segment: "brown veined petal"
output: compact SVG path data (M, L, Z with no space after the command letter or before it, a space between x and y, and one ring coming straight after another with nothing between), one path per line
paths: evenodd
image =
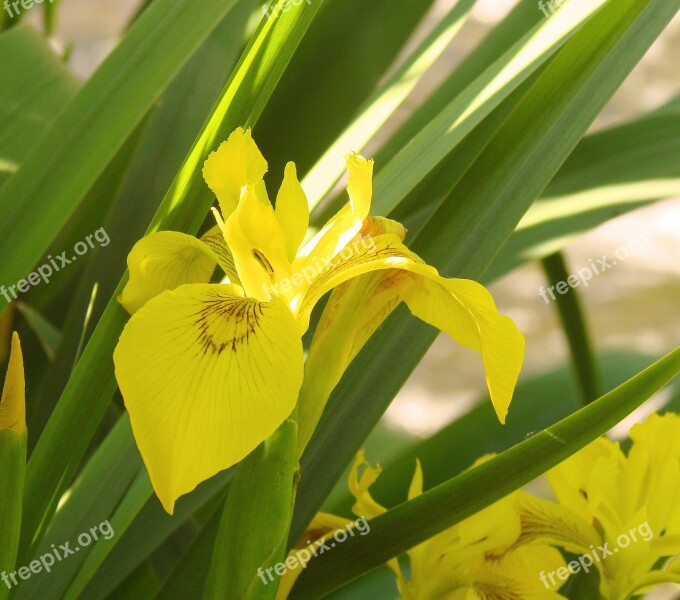
M176 499L194 489L198 484L240 461L270 435L289 415L294 407L302 380L303 360L302 344L294 319L285 303L277 299L266 303L243 297L241 288L234 285L195 284L164 292L149 302L130 319L121 336L114 354L116 376L130 417L134 435L156 492L167 512L172 514Z
M242 286L248 296L264 300L276 295L280 280L290 280L291 270L286 253L286 237L267 197L264 185L244 187L237 207L225 223L225 237L233 255L235 264Z

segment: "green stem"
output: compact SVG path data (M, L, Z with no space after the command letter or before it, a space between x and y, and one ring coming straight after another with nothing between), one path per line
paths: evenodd
M565 259L561 251L542 259L542 265L550 284L549 291L556 289L557 293L555 303L562 326L568 342L575 374L581 393L584 404L588 404L598 397L599 385L596 362L581 303L577 291L570 286L569 280L577 277L569 273ZM560 287L567 289L567 293L560 292Z

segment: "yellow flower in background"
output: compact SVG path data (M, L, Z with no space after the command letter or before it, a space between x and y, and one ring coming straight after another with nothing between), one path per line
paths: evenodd
M204 177L218 199L217 225L199 238L175 232L158 232L139 240L128 256L130 279L119 300L132 316L124 330L114 354L116 375L138 445L155 490L167 512L172 513L176 499L220 471L240 461L277 428L295 407L302 382L304 362L301 337L308 328L311 311L324 294L354 278L378 271L399 274L383 282L382 293L388 287L390 300L404 301L413 314L482 355L488 388L499 418L504 421L523 359L524 339L512 320L499 314L489 293L477 282L443 278L403 245L404 227L392 221L370 216L373 162L353 153L347 159L349 202L308 242L303 244L309 221L308 205L293 163L288 163L274 209L268 197L263 178L268 166L248 132L238 128L205 162ZM209 283L217 266L225 273L221 283ZM350 309L360 315L364 305L355 302Z
M633 426L630 433L633 444L627 456L622 451L618 444L601 437L548 473L548 479L561 506L579 517L599 538L596 544L572 547L572 551L590 556L591 568L600 571L600 590L603 598L610 600L625 600L665 582L680 583L680 563L672 558L680 553L680 416L671 413L661 416L653 413L644 423Z
M309 525L301 539L289 553L284 562L285 570L280 570L281 575L279 580L275 569L259 570L258 574L264 585L278 585L276 600L285 600L289 595L297 579L310 561L324 553L332 551L336 544L355 535L365 535L371 532L365 516L355 521L327 513L318 513ZM343 533L342 538L337 534Z
M405 600L486 600L492 598L500 600L555 600L563 598L556 590L548 590L541 584L538 575L542 570L557 570L566 564L559 551L546 542L552 529L552 508L549 503L535 498L524 492L517 492L509 496L408 551L409 577L405 575L398 559L392 559L387 564L396 576L401 598ZM388 511L371 496L370 489L381 473L380 467L369 466L362 450L357 456L349 477L349 488L356 501L352 509L354 513L370 520ZM333 532L345 527L349 520L321 513L310 526L303 539L315 539L314 532L322 533L324 541L330 539ZM409 501L423 493L423 473L418 461L408 493ZM300 567L294 572L287 572L282 580L277 600L285 600L301 571Z

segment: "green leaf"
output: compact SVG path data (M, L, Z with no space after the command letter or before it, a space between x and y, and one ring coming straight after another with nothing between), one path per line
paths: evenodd
M661 198L672 197L680 194L680 110L670 105L661 111L656 111L632 122L585 137L563 165L542 196L524 217L499 255L486 272L486 277L491 281L526 261L540 259L560 249L593 227L610 219Z
M19 542L22 507L22 495L24 487L26 460L26 445L27 437L25 431L22 436L9 429L0 429L0 538L3 542L0 546L0 573L5 574L14 571ZM3 582L0 586L0 599L4 600L9 597L9 590Z
M319 0L312 5L300 4L272 21L265 20L255 34L170 189L149 228L149 232L162 228L196 233L214 199L203 182L201 171L203 161L219 139L224 139L238 125L252 125L257 119L314 16L324 2ZM67 487L103 416L116 387L111 356L126 320L126 313L117 303L114 297L108 305L29 461L26 488L22 547L25 555L38 542L54 510L63 490ZM163 0L157 0L142 16L150 15L156 6L163 4ZM117 294L121 291L125 279L118 285Z
M6 257L0 266L0 280L14 282L29 272L46 250L54 235L68 219L97 178L183 64L232 6L235 0L205 0L198 11L191 0L156 0L133 26L123 40L36 144L17 172L0 190L0 211L4 216L0 229L0 253ZM16 63L20 66L25 62L19 56ZM0 310L4 305L5 299L0 299Z
M111 520L111 528L120 535L126 531L133 519L137 515L148 499L153 490L145 469L140 469L137 474L128 491L122 500ZM82 593L95 572L100 568L105 559L112 551L113 545L106 541L92 546L81 568L63 596L64 600L77 600L83 597Z
M12 337L10 358L0 398L0 541L0 573L3 578L0 588L0 596L3 600L9 596L9 588L18 583L9 581L6 574L14 571L20 536L23 494L25 477L27 438L25 415L25 378L22 354L18 334L14 333Z
M324 153L306 175L303 181L303 186L308 197L310 209L315 207L341 177L345 168L343 157L353 151L360 152L420 81L422 77L452 41L469 16L474 0L460 0L408 57L403 63L366 102L362 111Z
M604 105L677 11L679 1L612 0L570 40L539 77L455 189L455 201L444 204L429 221L412 245L413 250L436 265L444 276L479 278L534 200L544 189ZM413 319L405 308L400 306L373 337L348 369L332 396L320 423L302 459L302 474L291 539L301 534L394 396L435 338L436 332ZM376 385L375 377L380 376L380 385Z
M295 493L295 479L297 467L297 423L292 419L287 419L276 432L248 456L239 466L235 477L231 485L217 535L205 592L206 599L273 600L277 595L278 581L270 582L264 572L285 560L287 553L287 540Z
M433 116L442 112L455 96L470 85L493 63L499 59L514 45L519 41L543 19L533 0L520 0L510 13L487 35L477 47L464 57L462 61L422 105L418 107L380 149L376 155L376 162L378 167L387 163L416 135L429 123Z
M225 489L233 477L233 469L219 474L201 485L191 494L179 499L173 517L166 514L150 488L144 488L147 495L143 508L139 511L139 504L128 504L127 512L117 511L117 517L127 524L125 530L118 532L108 555L100 568L91 575L91 579L82 596L94 600L103 599L111 594L146 560L176 533L184 528L185 532L194 528L195 522L193 515L223 497Z
M48 358L52 360L61 339L61 333L44 317L39 312L28 305L21 302L16 303L17 308L38 338Z
M488 461L371 520L371 534L367 536L350 538L334 550L311 561L300 577L290 598L322 598L327 592L398 555L481 510L533 480L602 435L642 404L680 372L680 349L677 349L625 383L577 412Z
M21 58L18 60L5 60L0 73L0 188L12 174L16 172L31 148L53 121L58 113L75 94L79 86L77 81L54 54L47 41L30 26L21 24L0 35L0 56Z
M78 535L108 520L140 472L146 473L131 434L129 419L124 415L89 461L70 490L68 496L54 518L39 545L28 562L50 551L50 546L69 542L75 547ZM16 595L17 600L62 598L65 590L83 563L96 548L114 545L115 536L122 535L114 526L115 535L112 540L104 540L83 548L53 571L35 574L18 588ZM106 473L106 485L102 485L102 473Z
M204 600L204 591L201 585L196 585L196 581L203 582L207 577L211 563L218 531L223 511L217 510L205 525L169 577L164 583L157 597L166 600Z
M429 123L433 115L441 113L460 92L472 84L490 65L496 61L542 20L543 16L537 11L534 0L520 0L511 12L472 50L443 82L408 118L375 154L376 170L380 171L397 154ZM454 167L462 170L470 165L514 105L513 95L524 95L520 87L472 132L453 152L464 157ZM446 158L393 211L395 220L405 220L404 209L414 203L419 209L424 204L433 204L441 198L427 189L430 180L441 182L448 190L456 180L451 175L451 157ZM324 222L329 217L328 213L341 198L336 198L322 211L314 214L315 223ZM472 137L485 139L472 141Z
M394 13L394 0L327 0L323 9L290 64L285 77L267 105L258 128L257 141L269 164L268 182L275 187L282 176L285 164L291 160L295 160L300 174L304 174L351 121L374 92L427 11L434 4L433 0L400 0L398 13ZM394 18L385 18L391 12ZM317 0L305 0L312 4Z
M422 464L426 487L431 487L444 482L468 468L481 456L491 453L499 453L522 441L537 431L544 429L580 408L578 391L568 365L519 383L513 398L512 410L505 425L501 425L496 417L488 395L481 397L474 408L425 440L410 443L397 454L386 455L384 450L373 442L373 433L364 447L371 462L378 462L384 467L383 472L371 489L372 494L381 505L391 507L404 501L412 478L416 459ZM606 389L613 389L649 365L651 359L648 355L633 353L617 353L600 356L598 361ZM350 514L354 500L347 488L344 476L323 510L336 514Z
M606 4L608 0L599 0L585 4L568 3L550 19L543 20L526 34L458 95L417 134L376 176L375 185L376 200L374 210L379 214L387 214L440 162L487 116L504 100L559 50L566 41L586 22Z
M588 331L584 318L583 311L577 291L568 287L568 294L556 296L554 306L558 313L569 346L575 373L578 382L583 403L586 404L598 397L598 375ZM567 281L571 276L562 253L556 253L545 258L542 262L544 270L548 278L548 282L551 287L563 285L568 286Z

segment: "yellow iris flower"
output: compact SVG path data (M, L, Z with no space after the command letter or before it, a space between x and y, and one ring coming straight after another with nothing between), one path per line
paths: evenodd
M653 413L645 422L634 426L629 434L634 444L626 456L617 444L602 437L573 456L548 473L548 478L564 514L576 515L584 527L589 528L595 540L592 544L572 543L570 551L590 557L587 561L600 572L600 591L603 598L609 600L626 600L665 582L680 583L680 561L672 559L680 553L680 416L669 413L662 416ZM568 531L563 531L562 538L575 541Z
M554 571L565 567L566 563L559 551L550 545L553 513L551 503L536 498L522 491L518 491L408 551L410 577L405 575L397 558L386 563L396 576L400 595L403 600L486 600L493 598L500 600L558 600L563 598L556 589L547 590L537 575L542 571ZM347 528L353 521L320 512L311 524L302 539L313 543L299 545L288 555L296 557L297 567L286 572L281 580L276 600L285 600L306 563L314 559L311 549L331 540L336 532ZM349 476L349 488L356 501L352 509L355 515L371 520L387 511L371 496L370 489L382 470L367 463L362 450L357 456ZM409 501L423 493L423 472L418 461L408 493Z
M304 359L301 338L308 328L311 310L324 294L356 277L365 282L364 295L367 305L352 303L350 312L375 320L382 312L376 301L390 306L404 300L412 313L482 355L488 388L499 418L504 421L523 359L524 339L512 320L499 314L489 293L477 282L443 278L402 244L406 230L396 222L370 216L373 162L353 153L347 158L349 202L309 241L303 244L309 221L308 204L293 163L289 163L273 209L263 181L268 166L248 131L238 129L205 161L204 178L218 199L217 225L199 238L168 230L147 236L136 244L128 256L130 278L119 300L131 315L114 353L116 375L138 445L155 490L166 511L172 514L176 499L216 473L239 462L278 428L295 407L303 380ZM374 272L383 274L374 299L366 298ZM221 283L209 283L218 265L226 276ZM341 376L336 370L327 377L334 382ZM364 329L375 330L364 321Z

